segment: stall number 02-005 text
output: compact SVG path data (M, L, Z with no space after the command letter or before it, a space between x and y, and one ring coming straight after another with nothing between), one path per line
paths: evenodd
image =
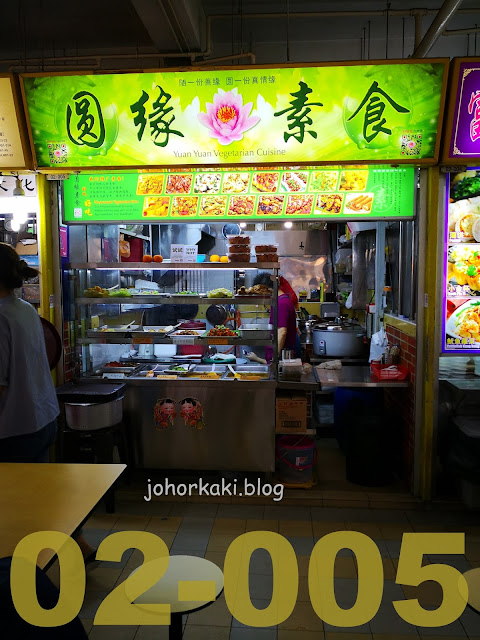
M340 627L356 627L371 621L378 611L382 600L384 576L382 560L378 547L367 535L353 531L338 531L324 536L316 544L310 557L308 579L310 600L317 615L327 624ZM243 534L233 541L227 551L224 564L224 591L226 603L232 615L243 624L252 627L268 627L281 624L292 614L297 600L299 580L297 559L293 547L285 538L275 532L257 531ZM30 624L42 627L54 627L67 624L79 614L85 596L86 576L82 553L74 540L63 533L54 531L40 531L27 536L20 541L13 554L11 569L11 594L18 614ZM399 616L412 625L423 627L443 627L455 621L464 611L468 597L467 581L457 569L445 564L422 564L424 554L465 554L465 537L464 533L404 533L395 582L416 587L426 581L436 581L443 589L442 605L433 610L423 609L416 598L392 602ZM144 561L139 569L107 595L96 611L94 625L170 625L170 604L157 603L137 605L132 603L161 579L168 567L169 551L163 540L153 533L142 531L125 531L111 534L98 547L96 558L100 561L120 562L125 551L134 548L143 552ZM60 568L60 594L56 607L49 609L41 608L37 598L35 580L35 567L39 553L44 549L52 549L57 554ZM356 557L358 569L358 592L355 604L349 610L338 607L334 591L334 570L336 556L341 549L351 549ZM251 556L256 549L264 549L270 554L273 570L273 589L269 606L258 610L251 602L249 590L249 572ZM207 601L215 600L215 583L211 581L198 582L185 580L178 583L178 601Z

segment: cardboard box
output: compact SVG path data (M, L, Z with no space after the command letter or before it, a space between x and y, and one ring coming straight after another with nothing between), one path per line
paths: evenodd
M16 246L16 251L18 255L34 255L38 254L38 244L37 242L25 244L21 241L19 241Z
M303 396L292 394L280 396L276 398L276 433L299 433L306 432L307 426L307 398Z

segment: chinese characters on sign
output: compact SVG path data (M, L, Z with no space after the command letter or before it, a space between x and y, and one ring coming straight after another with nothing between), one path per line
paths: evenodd
M287 143L290 137L294 137L298 142L303 143L305 131L305 127L313 124L313 120L309 117L309 113L312 111L311 106L323 107L323 103L317 102L308 103L308 94L312 93L312 89L303 82L299 82L300 87L299 91L290 94L294 99L290 101L291 107L283 110L274 114L275 117L281 116L288 112L287 120L290 121L288 128L290 132L284 132L284 139ZM318 134L313 130L306 130L312 137L316 139Z
M407 113L410 111L396 102L384 91L380 88L378 83L374 81L357 109L349 119L349 121L356 117L362 110L365 107L363 123L363 136L366 142L370 142L375 139L378 134L382 132L390 136L392 132L391 128L385 127L387 119L383 116L387 102L398 113Z
M449 138L444 153L444 160L450 159L454 162L467 159L480 158L480 60L472 59L470 62L455 61L454 70L458 71L458 81L455 92L452 97L450 120L452 120L452 131L448 132Z
M152 105L153 111L148 114L151 138L154 144L161 147L165 147L168 143L170 134L184 137L182 132L169 128L176 116L172 114L168 119L166 116L173 111L173 106L166 106L172 97L170 93L166 93L160 86L156 86L160 93ZM129 107L135 115L134 124L139 127L137 134L138 140L141 142L147 122L145 105L151 97L143 90L140 99Z
M96 149L100 148L105 142L105 128L101 106L96 96L89 92L82 91L76 93L72 99L74 109L69 102L66 113L67 133L72 143L78 146L84 145L91 148Z

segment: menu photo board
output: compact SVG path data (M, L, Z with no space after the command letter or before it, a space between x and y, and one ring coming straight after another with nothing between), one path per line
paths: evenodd
M25 74L20 76L36 163L38 168L124 168L185 166L280 165L327 163L433 163L437 160L448 66L448 59L353 62L301 66L229 68L122 73L69 75Z
M21 110L21 103L18 103L16 89L13 77L9 75L4 75L0 74L0 169L7 170L27 169L30 168L30 160L23 133L23 116Z
M391 167L383 165L369 166L361 165L354 167L335 166L311 168L223 169L196 171L171 171L148 173L76 174L64 183L64 219L65 223L139 222L240 221L315 220L367 220L406 219L414 217L415 183L415 168L410 166Z
M477 356L480 352L480 166L457 174L450 174L447 183L448 192L446 216L444 265L444 291L443 342L442 349L443 353L465 353L470 352Z
M442 155L442 163L467 165L480 163L480 58L458 58L453 61L451 76L449 105L448 105L446 131L444 136L445 142Z

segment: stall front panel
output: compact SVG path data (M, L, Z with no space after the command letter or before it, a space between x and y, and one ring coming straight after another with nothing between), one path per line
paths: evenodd
M457 174L451 174L447 180L447 200L445 220L444 269L444 300L442 353L446 353L480 355L480 166Z
M22 86L36 162L39 168L56 168L229 165L233 164L266 165L283 163L312 164L321 158L323 163L368 162L434 163L438 156L448 59L434 59L427 61L378 61L268 68L261 67L160 71L138 73L65 75L26 74L22 75Z

